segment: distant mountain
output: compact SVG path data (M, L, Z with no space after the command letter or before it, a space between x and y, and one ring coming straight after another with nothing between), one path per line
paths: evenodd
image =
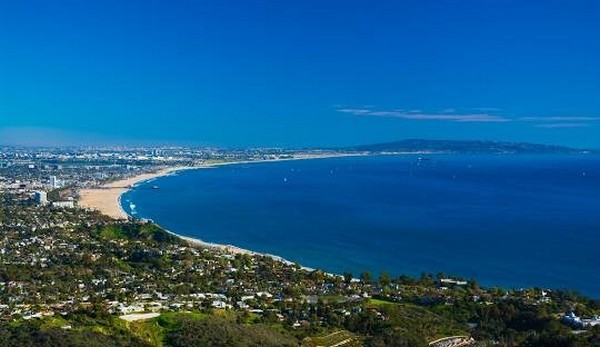
M377 153L388 152L424 152L447 153L470 153L475 154L479 153L502 154L550 154L554 153L561 154L570 153L574 154L579 153L589 153L591 151L560 146L528 143L498 142L500 141L470 141L440 140L410 139L392 142L357 146L344 148L345 150Z

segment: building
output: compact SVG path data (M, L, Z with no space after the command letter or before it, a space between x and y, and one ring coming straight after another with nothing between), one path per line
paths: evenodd
M74 201L56 201L52 203L53 208L54 207L65 208L74 208Z
M463 280L459 280L448 278L442 278L441 280L440 278L440 283L444 284L448 284L460 286L464 286L468 284L468 282Z
M39 206L44 206L48 204L47 193L43 191L35 191L35 200L36 204L41 205Z
M596 316L591 318L585 319L586 318L583 319L577 316L574 312L570 312L569 314L563 317L563 322L564 322L569 325L578 328L586 328L593 327L599 325L600 325L600 317Z
M60 188L60 182L57 178L56 176L50 176L50 180L49 184L52 189Z
M95 177L93 178L99 180L106 179L107 177L107 175L105 173L101 172L96 172L91 176Z

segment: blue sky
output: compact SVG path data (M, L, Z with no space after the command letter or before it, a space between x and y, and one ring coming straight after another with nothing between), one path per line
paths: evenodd
M390 141L407 138L480 139L539 142L600 149L600 1L268 1L104 1L0 0L0 143L61 144L183 144L227 146L328 146Z

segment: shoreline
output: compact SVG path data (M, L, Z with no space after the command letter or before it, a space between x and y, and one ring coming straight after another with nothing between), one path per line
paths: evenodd
M341 153L337 154L311 155L274 159L239 161L221 162L195 166L185 166L173 167L160 170L154 173L146 173L120 180L104 184L98 187L82 189L79 193L80 197L77 204L82 208L95 210L116 220L126 220L131 217L121 206L121 199L123 195L140 184L154 179L171 175L177 172L198 169L208 169L222 166L242 164L253 164L300 160L320 159L350 157L359 157L371 155L366 153L346 154ZM273 254L257 252L239 247L234 245L214 243L191 237L178 234L167 229L152 221L168 233L181 239L192 245L200 247L216 249L231 254L242 254L254 256L266 256L289 265L298 264L282 257ZM301 269L308 271L313 271L316 269L300 265ZM332 276L340 276L335 274L327 273Z
M106 183L97 187L87 188L79 190L79 198L77 202L80 207L87 209L96 210L114 219L121 220L125 220L131 217L121 206L121 197L136 186L147 181L171 175L178 172L183 171L199 169L208 169L223 166L242 164L253 164L300 160L352 157L368 156L370 154L364 153L347 154L340 153L338 154L333 154L315 155L313 154L288 158L254 160L206 163L196 166L177 166L162 169L156 172L140 174L116 181Z
M156 223L154 223L170 234L189 243L191 245L203 248L209 248L216 249L225 253L236 255L238 254L254 256L263 256L272 258L274 260L290 265L298 264L301 269L311 272L317 270L312 268L304 266L292 261L286 259L280 256L274 255L274 254L258 252L243 248L234 245L214 243L201 240L201 239L181 235L167 229ZM338 275L330 273L326 273L332 276L338 276Z
M103 214L117 220L126 220L130 216L125 212L121 206L121 196L130 190L135 186L146 181L169 175L177 171L188 169L185 167L174 167L160 170L154 173L146 173L115 181L104 184L98 187L81 189L79 193L78 205L82 208L98 211Z
M153 179L186 170L212 168L220 166L240 164L255 164L284 161L311 159L321 159L343 157L355 157L372 156L372 154L364 153L353 154L322 155L276 159L271 159L209 163L191 167L173 167L166 169L162 169L155 173L135 176L124 180L108 183L109 185L124 181L133 182L133 186L140 184ZM301 269L308 271L314 271L314 268L307 267L298 262L290 261L280 256L268 253L255 251L239 247L232 244L222 244L205 241L201 239L178 234L167 229L151 220L150 221L157 225L170 234L186 242L191 246L208 249L212 249L223 254L245 254L253 256L265 256L277 261L287 264L299 265ZM532 287L531 283L525 282L520 283L508 281L502 278L493 278L493 281L488 279L487 283L482 282L482 285L489 288L496 287L507 289L513 288L527 288ZM121 195L130 190L129 188L116 195L110 203L117 203L122 213L128 218L130 216L121 209L120 204ZM536 286L546 288L563 289L574 288L568 285L546 284L547 285L537 284ZM385 154L375 154L375 156L400 156L413 153L387 153ZM342 276L338 273L333 273L324 271L325 275L336 277ZM595 297L593 293L586 290L585 295L591 297ZM414 272L411 276L418 276Z

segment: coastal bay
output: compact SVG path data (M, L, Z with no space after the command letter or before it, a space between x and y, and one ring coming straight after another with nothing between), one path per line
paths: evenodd
M325 153L321 154L297 154L293 157L261 160L241 161L206 162L196 166L179 166L164 168L154 172L144 173L132 176L127 178L105 183L99 186L79 190L79 194L78 205L83 208L96 210L114 219L126 219L130 216L122 207L120 201L121 196L137 185L143 182L170 175L176 172L187 170L213 168L226 165L245 164L275 162L298 160L335 158L364 156L363 153Z
M354 157L362 156L365 154L357 153L348 154L340 153L333 153L297 155L289 158L268 159L264 160L240 161L212 162L196 166L180 166L165 168L154 172L135 175L131 177L115 181L109 182L97 187L82 189L79 192L78 205L83 208L98 211L103 214L117 220L126 220L133 214L131 210L126 211L121 201L122 196L132 190L138 185L179 172L190 170L215 168L229 165L252 164L302 160ZM266 255L280 261L289 263L291 262L277 255L263 253L239 247L232 244L224 244L204 241L201 238L191 237L179 234L170 230L165 230L195 246L216 248L223 251L233 254L247 254L252 255L259 254ZM312 269L307 267L302 267L306 269Z
M600 222L594 212L598 205L589 187L598 185L598 157L560 156L433 156L422 158L408 155L352 158L335 158L318 161L243 164L223 166L212 170L184 171L175 176L164 177L150 183L161 187L158 191L145 184L123 195L125 210L131 201L136 205L135 211L127 211L137 217L152 219L164 227L179 234L217 244L229 244L263 254L274 254L306 266L334 273L372 271L375 275L383 270L395 276L402 274L417 276L424 271L435 273L439 271L467 278L475 277L486 285L507 287L535 286L576 289L591 295L599 294L597 271L588 263L595 255L592 231ZM547 175L547 167L563 167L541 182L538 175ZM566 258L560 256L565 253L571 254Z

